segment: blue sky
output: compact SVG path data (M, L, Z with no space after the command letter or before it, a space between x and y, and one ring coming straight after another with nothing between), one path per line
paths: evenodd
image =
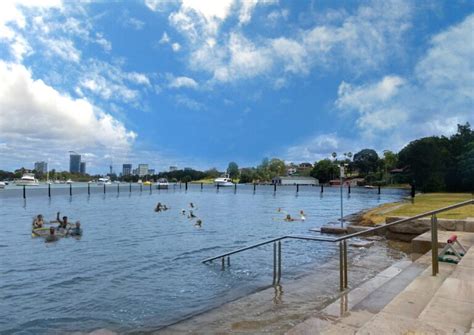
M398 151L411 140L424 136L453 134L458 123L474 122L474 3L470 1L217 1L182 1L66 2L49 1L1 1L0 9L0 169L31 167L35 161L50 160L50 168L67 169L69 149L83 154L90 172L106 172L110 162L119 170L122 163L148 163L154 168L165 171L169 165L224 169L232 159L242 166L256 165L264 157L278 157L290 162L313 161L328 157L335 150L339 155L367 148Z

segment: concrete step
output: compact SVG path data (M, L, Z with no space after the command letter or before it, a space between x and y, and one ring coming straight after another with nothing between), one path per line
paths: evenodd
M388 268L370 280L349 292L342 294L340 298L330 305L310 318L299 324L285 334L291 335L322 334L353 334L368 321L369 321L381 310L405 287L422 272L427 268L426 264L407 261L402 261Z
M432 268L429 267L399 294L378 314L360 328L355 334L394 334L417 333L450 334L464 334L470 332L474 315L474 261L474 248L471 248L461 262L457 265L449 263L439 263L439 274L435 277L431 275ZM429 255L425 255L417 262L430 263Z
M474 317L474 248L470 248L459 264L455 268L451 275L446 279L434 295L430 302L419 316L419 320L432 325L449 333L466 333L471 330Z

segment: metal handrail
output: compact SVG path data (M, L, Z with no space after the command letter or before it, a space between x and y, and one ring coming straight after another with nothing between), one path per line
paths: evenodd
M340 276L341 290L347 287L347 249L346 240L380 230L385 229L388 227L415 220L424 217L431 216L432 230L432 255L433 275L436 275L438 271L437 250L437 221L436 214L469 205L474 205L474 198L463 202L415 215L411 217L398 220L381 226L350 234L348 234L335 238L300 235L287 235L261 242L212 257L203 260L202 263L208 263L218 259L222 259L222 268L225 269L225 259L227 256L227 262L230 266L230 255L236 254L248 250L272 243L274 243L274 283L279 283L281 275L281 241L287 239L308 240L320 242L328 242L333 243L340 242ZM278 258L276 253L277 248L276 242L278 242ZM275 268L278 261L278 272Z

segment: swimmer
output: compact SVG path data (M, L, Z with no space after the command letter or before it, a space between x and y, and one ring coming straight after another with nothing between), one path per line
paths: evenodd
M45 241L46 242L54 242L58 240L59 238L55 235L55 231L54 227L50 227L50 231L49 229L50 235L46 236Z
M40 228L42 228L44 224L43 214L38 214L33 220L32 227L33 225L33 229Z
M156 211L154 212L159 212L163 209L161 203L162 202L158 202L154 210Z
M186 214L186 210L184 209L182 209L181 212L182 215L185 215Z
M194 208L194 204L191 202L190 201L189 206L192 208Z
M56 221L60 223L59 224L57 228L57 230L62 229L66 229L68 224L68 218L67 216L63 216L62 221L60 218L60 212L57 212L57 214Z
M202 226L202 220L198 219L194 225L200 227Z
M75 236L82 236L82 231L80 221L77 221L74 228L69 228L66 235Z
M169 209L166 205L163 205L162 210L165 211Z
M296 220L292 218L290 214L287 214L284 220L285 221L289 222L294 221Z
M196 217L191 209L189 212L188 218L195 218Z
M307 220L306 219L306 218L305 214L303 210L300 210L300 219L303 221Z

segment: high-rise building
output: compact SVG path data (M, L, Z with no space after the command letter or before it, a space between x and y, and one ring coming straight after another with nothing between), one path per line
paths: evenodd
M81 174L85 174L86 172L86 162L80 162L80 172Z
M125 176L131 175L132 171L132 164L123 164L122 175Z
M178 169L178 167L176 166L170 166L169 169L170 172L177 171Z
M69 172L72 173L80 173L80 167L81 159L81 155L75 153L71 153L70 156L70 165Z
M39 162L35 162L34 167L34 169L37 171L35 172L46 174L48 170L48 166L47 162L41 161Z
M147 175L148 173L148 164L139 164L138 167L138 173L139 177L142 177Z
M154 175L155 173L155 169L149 169L148 172L149 175Z

